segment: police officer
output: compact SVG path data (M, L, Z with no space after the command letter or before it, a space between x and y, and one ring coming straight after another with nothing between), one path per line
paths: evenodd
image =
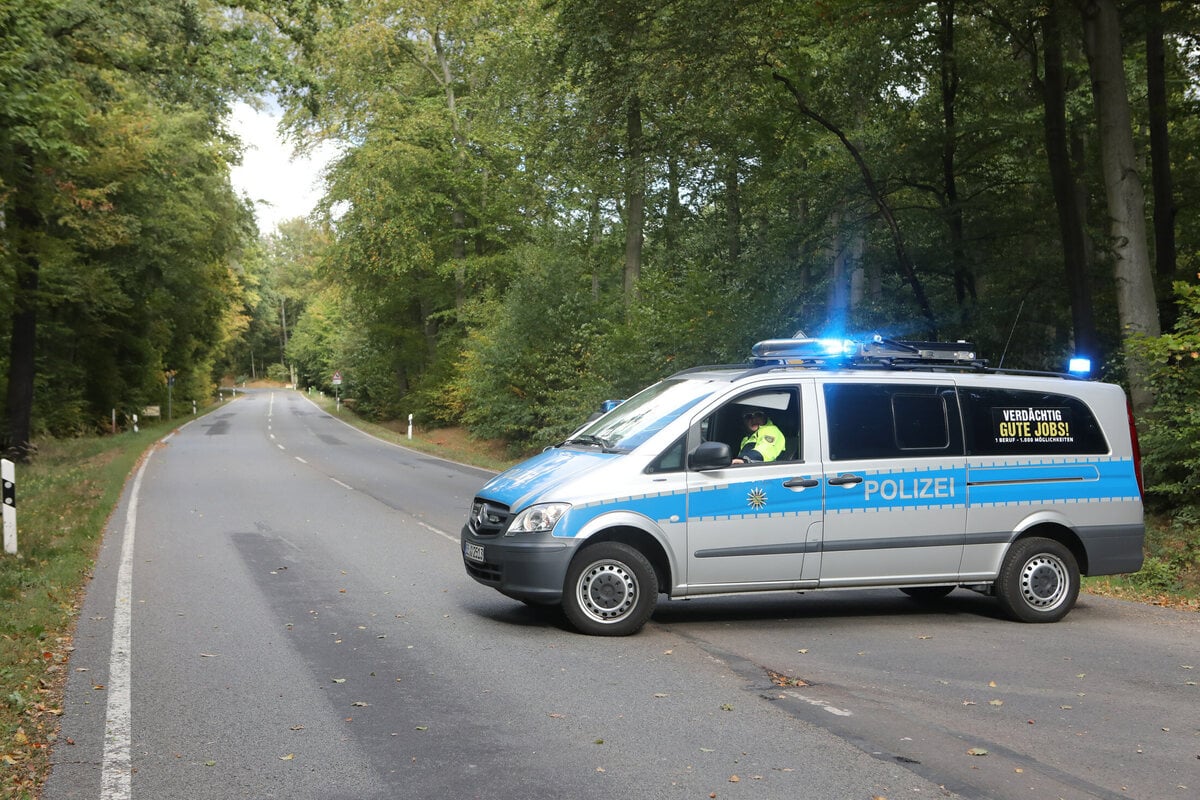
M737 464L760 462L770 462L777 459L785 447L785 439L780 429L771 422L766 413L760 409L745 412L743 419L748 431L747 435L742 439L738 456L733 459L732 463Z

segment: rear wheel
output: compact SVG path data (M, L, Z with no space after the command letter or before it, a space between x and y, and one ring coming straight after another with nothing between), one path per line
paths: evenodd
M650 617L657 601L658 589L656 574L649 560L636 548L617 542L602 542L584 548L575 557L567 573L562 602L563 609L569 621L581 632L592 635L621 636L637 632Z
M1002 607L1015 619L1027 622L1055 622L1064 617L1074 605L1080 588L1080 575L1076 559L1068 548L1056 541L1037 537L1017 541L1010 547L1003 563L995 585L996 594Z

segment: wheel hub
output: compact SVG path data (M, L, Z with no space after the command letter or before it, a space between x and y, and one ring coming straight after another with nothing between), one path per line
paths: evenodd
M1022 571L1021 591L1030 606L1043 610L1049 610L1062 603L1066 595L1068 584L1066 568L1059 560L1043 554L1029 560Z
M634 603L637 595L637 585L633 576L618 564L606 563L598 563L582 575L579 586L579 593L583 608L592 616L601 621L611 621L627 613Z

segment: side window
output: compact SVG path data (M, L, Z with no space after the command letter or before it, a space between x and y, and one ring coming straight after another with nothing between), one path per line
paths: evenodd
M963 454L963 447L956 395L952 386L851 383L829 383L824 386L825 402L828 423L830 456L832 460L883 459Z
M651 463L645 472L652 473L678 472L683 469L686 436L682 436L671 445Z
M1109 446L1102 430L1090 408L1081 400L1069 396L1030 391L961 387L960 395L964 410L968 453L972 455L1025 455L1104 454L1109 452Z
M900 450L944 450L950 446L949 420L945 397L941 395L896 394L891 397L892 412L896 434L896 442Z
M765 436L771 439L764 449L767 461L794 461L799 459L800 447L800 420L798 391L790 386L767 389L762 389L740 396L719 408L693 426L698 440L692 443L693 448L703 441L721 441L728 444L736 458L743 447L743 442L752 431L749 418L756 412L762 414Z

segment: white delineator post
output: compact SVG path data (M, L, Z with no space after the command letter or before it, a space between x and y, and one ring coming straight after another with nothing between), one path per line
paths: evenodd
M17 537L15 487L15 463L7 459L2 459L0 463L0 481L2 481L2 493L3 541L5 553L12 554L17 553Z

